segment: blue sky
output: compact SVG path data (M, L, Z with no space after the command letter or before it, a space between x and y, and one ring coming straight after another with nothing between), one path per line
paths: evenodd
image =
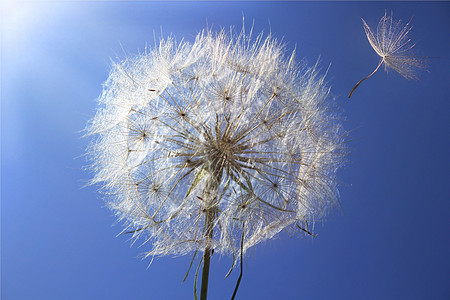
M82 156L88 141L81 132L96 110L95 102L109 73L110 59L137 52L154 43L154 35L173 33L178 40L190 40L208 24L216 28L242 27L242 13L256 32L269 31L286 42L289 50L296 48L298 58L314 64L319 57L324 71L330 66L327 77L336 101L346 117L345 127L351 131L349 164L339 172L342 209L333 214L325 224L316 224L317 239L291 237L285 234L253 248L245 259L244 275L237 299L450 299L450 175L450 100L450 2L444 2L168 2L102 2L9 1L3 2L1 60L1 299L193 299L193 274L181 285L191 257L161 258L152 262L138 258L146 246L133 246L125 236L116 237L122 228L103 203L94 187L83 187L91 175L82 169L87 163ZM406 80L394 72L379 71L359 87L349 101L347 95L356 82L371 72L377 66L378 58L365 37L361 17L371 26L375 26L386 10L393 11L395 19L407 21L414 15L412 37L417 43L415 50L418 55L429 56L429 72L422 73L420 82ZM239 272L235 272L227 279L223 279L231 263L230 257L212 256L209 299L229 299Z

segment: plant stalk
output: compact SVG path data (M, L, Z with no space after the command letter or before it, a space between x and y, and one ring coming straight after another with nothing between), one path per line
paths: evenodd
M207 300L207 294L209 274L210 264L211 251L211 247L207 244L204 251L203 257L203 261L202 278L201 287L200 300ZM212 238L213 231L214 213L211 209L207 209L205 221L206 229L205 235L207 239L211 240Z
M202 276L200 296L200 300L207 300L207 295L209 274L211 253L211 246L210 242L213 236L214 221L216 216L216 211L217 209L215 203L217 199L218 183L219 183L218 176L215 176L211 178L206 187L205 200L205 232L206 244L203 256L203 263Z
M209 277L210 259L210 254L211 250L208 248L204 250L203 259L203 263L202 276L201 287L200 300L206 300L207 298L208 281Z

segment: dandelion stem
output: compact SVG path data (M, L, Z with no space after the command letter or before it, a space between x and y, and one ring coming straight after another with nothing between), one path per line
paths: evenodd
M378 65L374 71L369 75L358 82L353 88L348 96L349 99L353 93L360 84L365 80L369 78L377 71L384 61L384 58L383 58Z
M211 250L208 246L204 251L203 260L202 278L201 287L200 300L206 300L207 298L208 281L209 277L210 259L210 254Z
M219 178L220 171L217 176L213 176L209 179L205 189L205 213L205 232L206 244L203 256L202 283L201 283L200 300L206 300L207 296L209 273L210 266L211 248L211 242L213 235L214 221L216 214L216 209L215 202L217 198L218 186L220 181Z

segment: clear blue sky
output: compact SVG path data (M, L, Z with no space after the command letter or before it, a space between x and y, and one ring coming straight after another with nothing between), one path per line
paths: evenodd
M450 299L450 80L450 2L282 2L169 2L52 2L3 2L1 58L1 293L4 300L43 299L193 299L193 275L181 284L191 257L156 259L148 269L149 260L142 261L139 256L147 247L131 246L125 236L116 237L121 227L103 203L94 187L82 188L91 175L82 169L86 162L82 155L88 142L80 132L96 110L95 102L109 73L110 58L123 57L123 49L132 54L152 44L160 32L189 40L208 23L215 28L234 26L240 29L244 13L248 27L254 19L256 32L263 30L285 40L289 49L296 47L298 56L313 65L320 55L323 71L331 64L327 77L336 100L347 118L345 126L351 132L349 164L339 172L342 209L331 216L325 224L316 224L317 238L291 238L285 234L248 252L238 299ZM374 27L386 10L394 12L394 18L407 21L414 15L412 37L417 43L416 54L431 56L429 73L421 73L421 82L408 81L395 73L381 70L359 87L349 102L347 96L353 85L376 67L378 59L365 37L361 17ZM238 272L223 280L231 262L228 257L213 256L209 289L210 299L230 299Z

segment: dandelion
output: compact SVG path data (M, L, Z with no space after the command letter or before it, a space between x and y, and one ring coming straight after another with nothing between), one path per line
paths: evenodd
M376 36L363 19L362 20L367 39L374 50L381 59L375 70L369 75L358 82L351 91L348 97L349 99L357 87L365 80L371 77L384 62L385 70L392 69L408 80L413 79L418 80L417 71L420 69L426 69L426 65L423 59L412 55L408 53L415 45L408 36L412 28L410 24L411 19L404 27L400 21L394 22L392 14L389 17L385 11L385 14L378 23Z
M343 141L345 134L329 100L329 89L316 67L308 68L295 63L294 54L286 56L284 46L270 36L247 34L221 31L217 34L208 30L198 34L193 43L183 42L176 44L173 38L162 39L155 48L115 63L104 86L96 115L87 127L88 134L95 137L88 150L95 175L91 183L100 185L107 204L125 224L125 232L149 245L146 257L194 254L204 252L198 266L203 262L201 298L206 300L210 259L212 252L232 256L232 270L240 261L241 272L234 296L242 275L242 256L249 248L274 237L283 230L313 235L313 223L323 220L337 201L336 171L342 165L345 152Z

